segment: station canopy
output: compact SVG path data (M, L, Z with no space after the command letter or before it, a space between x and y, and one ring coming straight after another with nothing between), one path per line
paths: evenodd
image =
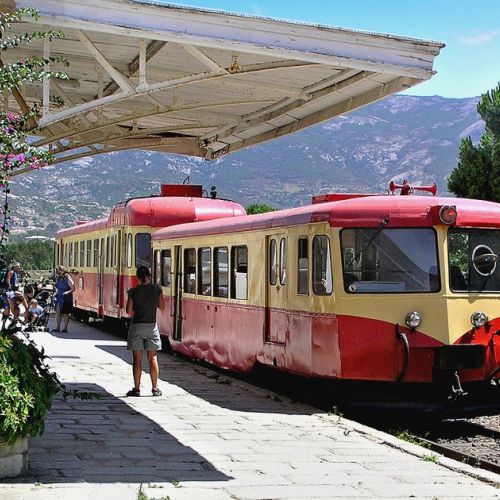
M2 53L4 64L28 57L66 57L69 67L54 62L48 69L66 71L68 78L29 83L9 96L2 96L4 109L15 110L36 102L43 102L43 112L33 132L37 145L49 145L57 163L96 154L136 148L189 155L210 159L305 128L414 86L433 76L433 61L444 44L409 38L185 7L162 3L124 0L1 0L2 9L35 6L41 15L38 22L27 16L6 35L50 29L61 30L65 35L63 39L41 40Z

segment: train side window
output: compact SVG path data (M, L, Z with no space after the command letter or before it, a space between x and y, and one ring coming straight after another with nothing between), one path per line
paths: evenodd
M74 242L73 251L74 251L73 258L73 266L76 267L78 266L78 257L79 249L78 242Z
M97 268L98 267L99 249L99 239L94 239L94 247L93 262L93 266Z
M298 288L297 290L298 294L307 295L309 294L309 288L308 284L309 280L309 269L308 246L308 238L299 238L298 241Z
M276 285L277 277L277 261L276 242L275 238L270 240L269 257L269 281L271 285Z
M127 236L126 245L126 267L131 269L132 265L132 234L128 232Z
M84 241L80 241L80 259L79 264L82 268L85 264L85 243Z
M109 267L110 257L110 238L108 235L106 238L106 242L105 261L105 267Z
M135 238L135 267L145 266L149 268L151 260L151 235L148 233L138 233Z
M313 238L313 290L316 295L331 295L333 288L330 249L330 244L328 236L324 235L320 235Z
M211 286L211 272L212 268L211 255L211 248L199 248L198 251L198 294L207 296L211 296L212 287Z
M196 294L196 253L195 249L191 248L184 250L184 292L189 293Z
M91 267L91 263L92 247L92 242L91 240L87 240L86 245L86 267Z
M280 247L279 245L280 251L280 284L282 285L286 285L287 281L286 268L286 239L281 237L280 242Z
M110 252L110 267L114 267L115 265L115 237L112 235L110 238L111 245Z
M161 255L159 250L155 250L154 253L154 264L153 277L154 281L157 285L161 285Z
M166 250L161 250L161 285L167 287L171 286L171 250L170 249Z
M227 247L218 247L214 249L214 296L218 297L227 298L228 296L228 251Z
M232 266L231 285L231 298L243 300L247 300L248 288L248 251L246 246L236 246L231 248L231 262Z

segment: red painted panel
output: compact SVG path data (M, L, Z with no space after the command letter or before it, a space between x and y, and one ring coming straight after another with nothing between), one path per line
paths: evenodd
M500 331L500 317L489 321L488 324L478 329L471 329L455 342L458 344L477 344L485 346L485 364L484 368L476 370L463 370L463 380L483 380L488 378L493 373L500 368L500 333L496 333ZM497 372L496 377L500 379L500 372Z
M108 218L79 224L70 228L60 230L56 234L56 238L60 238L104 229L110 227L129 225L134 226L148 226L158 228L177 224L190 223L194 221L203 221L212 219L245 215L245 209L237 203L230 201L218 199L204 198L172 197L156 197L133 199L116 205Z

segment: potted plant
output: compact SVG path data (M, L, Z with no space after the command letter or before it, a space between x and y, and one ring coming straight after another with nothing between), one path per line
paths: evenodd
M46 413L50 409L53 396L62 391L66 397L68 393L56 374L50 370L46 363L46 357L43 351L38 349L28 336L18 326L13 326L0 331L0 478L18 476L27 472L27 464L28 440L29 436L37 436L43 433Z

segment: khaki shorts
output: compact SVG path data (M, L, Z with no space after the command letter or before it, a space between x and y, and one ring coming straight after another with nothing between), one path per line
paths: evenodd
M136 323L138 324L131 323L128 334L127 341L127 350L140 351L144 350L151 351L156 351L161 350L161 341L159 331L156 323Z

